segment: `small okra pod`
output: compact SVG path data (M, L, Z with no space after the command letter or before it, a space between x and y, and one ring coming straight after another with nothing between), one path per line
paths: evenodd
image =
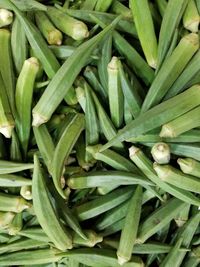
M76 247L77 245L80 246L93 247L98 243L102 242L103 240L102 236L99 235L92 230L85 230L84 232L87 238L88 239L84 239L81 237L76 233L73 235L73 243Z
M119 246L117 250L117 255L119 264L122 265L126 262L130 261L132 254L133 248L136 240L139 224L141 212L142 204L142 198L143 194L142 187L138 185L132 197L129 202L129 204L126 215L124 225L122 229L120 237Z
M154 169L156 172L159 178L166 183L170 184L182 189L194 192L200 193L200 182L199 178L185 174L180 171L169 165L159 165L156 163L154 163Z
M133 15L134 21L138 35L141 45L147 61L149 65L153 68L157 68L157 41L152 17L148 0L130 0L129 3ZM144 19L145 16L145 21Z
M9 235L17 235L21 230L23 226L23 224L22 211L21 213L17 213L12 221L8 226L8 231Z
M26 209L30 208L31 206L31 204L24 199L24 198L8 194L2 193L0 193L0 210L3 211L8 211L16 213L19 213Z
M169 138L173 138L178 136L192 129L196 128L200 126L200 120L199 115L200 111L200 107L196 107L196 108L190 111L171 121L166 124L163 125L160 133L160 137Z
M31 163L21 163L8 161L2 160L0 160L0 174L7 174L12 173L19 172L24 170L33 169L33 166L35 166Z
M6 211L0 211L0 229L7 229L9 225L13 220L15 216L15 213L10 211L4 212Z
M177 161L177 162L179 165L181 170L186 174L192 175L200 178L200 162L194 159L190 158L179 158Z
M51 172L52 170L53 181L56 188L63 198L65 198L64 192L63 192L60 181L62 176L65 159L68 158L69 155L85 126L85 119L83 114L75 114L69 123L64 130L64 131L61 136L55 149L54 155L52 161L52 167Z
M72 247L72 239L70 234L59 219L57 214L51 202L48 190L46 183L45 178L42 172L39 161L36 155L34 157L34 163L33 184L32 189L33 201L33 205L35 213L40 224L42 228L49 238L55 245L58 249L62 250L71 249Z
M119 205L128 199L129 199L132 194L134 190L132 186L128 186L126 187L117 189L110 193L106 195L98 197L97 199L92 200L80 205L75 208L76 213L80 221L83 221L92 218L105 212Z
M0 256L0 265L4 266L11 265L15 266L30 265L41 265L49 263L53 263L59 261L62 257L59 250L50 248L45 248L41 249L37 249L20 251L19 252L7 253Z
M199 47L199 39L198 34L192 33L187 35L182 38L177 46L170 56L164 61L162 66L158 72L146 96L142 106L142 112L146 111L160 102L175 81L181 73L194 54L195 54Z
M115 253L116 252L111 249L95 248L81 248L77 249L73 249L75 250L65 252L59 255L63 255L65 257L77 260L77 259L81 259L81 263L85 264L89 266L93 266L98 267L107 266L120 267L120 266L117 261L117 258ZM126 263L122 266L127 267L143 267L144 265L141 258L133 255L129 263Z
M186 29L192 32L198 32L199 22L200 24L200 19L197 7L195 1L196 0L189 0L189 2L187 6L183 15L183 24Z
M63 37L61 32L57 29L54 26L49 19L45 13L46 12L40 11L36 11L35 14L36 23L39 29L45 38L47 40L48 44L53 45L61 45L62 43L62 39Z
M4 27L11 24L13 21L13 13L6 9L2 8L0 10L0 28L3 27Z
M17 187L26 186L30 186L32 185L32 181L31 179L20 176L13 174L0 174L0 187Z
M0 133L4 135L7 138L11 138L13 130L15 124L14 121L10 107L9 101L5 86L0 72L0 114L1 112L0 121Z
M168 164L170 160L170 148L168 144L163 142L158 143L154 144L154 145L151 150L151 153L153 158L157 163L162 164Z
M124 98L120 82L119 73L119 59L116 57L112 57L111 61L110 62L107 67L108 75L108 92L109 104L111 119L116 128L120 128L122 124L123 120L123 112Z
M147 218L140 224L138 232L137 241L139 243L143 243L160 230L173 220L177 213L181 211L187 204L178 199L174 198L172 198L166 202L163 206L156 210Z
M48 9L47 14L56 27L64 33L72 37L73 39L78 40L82 40L88 37L89 35L88 29L86 24L81 21L78 20L71 17L62 11L54 7L52 7L48 6Z
M112 3L113 2L115 1L111 0L97 0L97 2L95 8L96 11L105 12L107 11Z
M28 45L26 36L25 31L18 18L16 16L15 18L12 26L11 37L11 44L13 59L16 71L19 74L21 70L25 60L27 59L28 51ZM20 42L20 46L19 44Z
M167 2L167 5L164 13L159 35L158 48L158 64L157 68L159 69L162 64L164 61L167 52L171 43L173 36L175 30L178 26L182 17L184 11L189 1L190 0L171 0Z
M24 199L28 200L32 200L32 187L29 185L24 185L26 186L22 186L20 190L20 194Z
M12 113L13 116L15 116L15 100L14 96L15 88L15 80L13 64L12 60L11 41L11 32L7 29L0 29L0 47L1 45L0 54L0 59L1 57L0 66L0 71L6 90L8 98L8 99Z
M34 84L38 70L39 70L39 63L37 59L33 57L32 57L24 61L23 66L17 81L16 88L15 96L16 102L17 118L16 125L19 138L22 148L24 157L26 157L31 127L31 116L32 96L33 94Z
M180 248L182 244L183 239L181 236L176 242L167 255L162 261L159 266L162 267L173 266L174 262L175 259L176 261L176 258L180 251Z

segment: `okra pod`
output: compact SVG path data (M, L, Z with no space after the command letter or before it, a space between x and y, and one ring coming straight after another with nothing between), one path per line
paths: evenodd
M185 10L183 17L183 24L186 29L191 31L192 32L198 32L199 23L200 21L199 14L197 9L196 4L194 0L189 0L188 4Z
M0 11L0 28L4 27L11 24L13 21L13 13L6 9L1 8Z
M157 163L162 164L168 164L170 160L170 148L167 143L159 142L161 143L157 143L152 147L151 152L153 158Z
M200 162L198 162L198 161L191 158L179 158L177 161L178 165L179 163L180 168L184 173L195 176L200 178Z

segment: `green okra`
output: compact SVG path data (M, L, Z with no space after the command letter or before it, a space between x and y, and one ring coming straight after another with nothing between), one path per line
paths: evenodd
M10 211L0 211L0 229L7 229L9 225L13 220L15 216L15 213Z
M96 11L105 12L108 10L111 5L113 1L114 0L97 0L97 2L95 6L95 9Z
M124 120L125 124L126 124L130 123L133 119L133 117L130 110L129 106L126 99L124 99Z
M93 247L97 244L101 242L102 242L103 238L92 230L86 230L84 231L86 235L86 238L88 239L84 239L77 234L75 233L73 237L73 243L76 247L77 245L80 246Z
M20 141L24 157L26 157L28 146L29 139L30 135L31 125L31 112L32 98L34 86L34 84L38 70L39 70L39 63L37 59L33 57L32 57L24 61L23 66L17 81L15 95L17 116L16 124L18 136Z
M115 14L121 15L125 18L130 19L132 18L132 13L130 9L122 3L120 1L116 0L114 0L110 8L110 11Z
M185 113L199 105L200 101L197 99L197 95L200 94L197 89L199 87L198 85L190 88L181 94L170 99L152 108L148 111L142 114L119 131L117 135L101 148L102 151L108 148L116 143L121 141L127 140L132 137L136 137L147 132L156 128ZM162 114L162 117L157 115Z
M54 45L50 45L49 47L53 52L54 54L58 59L65 60L70 56L71 56L75 49L73 46L65 45L59 45L61 46Z
M198 267L198 266L200 262L200 260L197 254L196 256L193 252L193 251L189 253L188 252L188 256L187 254L185 261L184 259L183 267Z
M190 191L199 193L200 191L200 182L198 178L183 173L177 169L169 165L158 165L156 162L154 165L154 169L156 172L159 178L163 181L170 184L182 189Z
M103 87L99 81L98 72L97 74L96 68L88 66L85 68L84 75L84 76L88 82L90 84L97 94L101 96L103 100L106 100L108 96L108 92L106 90L107 90L107 86ZM107 70L107 65L106 67L106 72Z
M45 91L37 104L33 110L33 126L38 126L43 123L49 120L52 114L55 110L66 94L72 85L76 77L80 71L87 61L91 53L107 34L111 32L116 23L117 23L118 19L115 21L104 30L94 37L84 43L77 48L75 53L72 54L65 62L56 74L52 80L47 87ZM59 96L58 93L56 98L55 95L58 87L59 89ZM66 85L67 82L67 87Z
M121 85L122 90L126 101L129 108L130 112L135 119L139 114L141 109L142 101L142 100L135 87L132 86L123 68L123 66L119 61L119 74Z
M33 127L33 130L36 141L38 147L42 157L49 171L51 168L52 161L54 154L55 146L52 139L50 134L45 124L42 125L38 127Z
M109 226L106 228L105 229L105 230L101 232L101 235L104 237L106 237L116 233L122 230L124 223L124 218L120 220L119 220L113 224Z
M84 135L82 134L81 134L75 145L76 155L77 160L80 168L81 168L87 171L94 165L95 161L92 157L86 150L86 139ZM78 173L81 172L79 169Z
M108 93L109 103L110 113L111 119L115 127L118 128L122 125L123 121L123 112L122 105L123 107L124 98L120 82L119 73L119 59L116 57L112 57L112 58L107 67L108 77Z
M14 175L10 174L0 174L0 187L17 187L26 186L30 186L32 183L31 179L26 178L22 176L20 176L13 174Z
M93 100L90 89L86 86L85 87L86 104L85 111L85 128L86 134L85 132L86 138L86 146L90 145L94 145L98 143L99 139L99 128L97 116L95 108L94 100Z
M199 13L200 13L200 1L199 0L195 0L196 5Z
M78 102L78 100L76 94L75 88L72 86L69 90L67 94L64 98L65 102L69 105L73 105L72 106L77 104Z
M39 161L36 155L34 157L34 164L33 183L32 187L33 203L34 210L38 220L42 228L49 238L55 245L59 250L64 250L72 248L72 241L70 233L67 230L57 216L56 212L51 202L48 190L46 186L46 181L41 169Z
M196 108L190 111L171 121L166 124L163 125L160 133L160 137L169 138L173 138L178 136L190 130L195 128L200 127L200 122L199 117L200 107L196 107Z
M13 21L13 13L6 9L0 8L0 28L4 27L11 24Z
M10 149L10 160L18 162L21 162L22 161L22 157L20 148L20 144L18 138L18 137L15 131L13 131L12 134Z
M91 248L78 248L80 249L76 249L60 254L69 258L81 260L82 263L91 266L97 267L101 267L110 266L117 267L121 266L121 265L117 263L117 258L114 251L109 249ZM132 256L132 257L129 263L126 263L122 266L127 267L142 267L143 265L142 259L136 256Z
M29 227L25 229L23 229L18 233L20 236L25 237L29 239L38 241L46 243L50 243L51 241L50 239L46 234L42 228L38 227Z
M137 241L139 243L143 243L147 240L153 235L165 226L172 220L173 220L177 213L183 209L187 204L186 204L180 200L175 198L173 198L168 201L161 207L155 211L147 218L140 224L138 232Z
M189 217L189 216L191 205L186 206L179 214L178 213L175 219L175 221L178 227L181 227L188 221Z
M0 193L0 210L3 211L8 211L16 213L19 213L26 209L30 208L30 203L26 201L26 200L21 197L16 196L4 193Z
M104 196L101 196L96 199L90 201L80 205L74 209L80 221L83 221L97 216L98 215L103 213L119 205L128 199L129 199L133 192L134 188L129 186L123 188L117 189L110 193Z
M14 99L15 85L14 72L12 59L11 42L11 32L7 29L0 29L0 44L1 48L0 53L1 60L0 65L0 72L5 86L9 104L13 116L15 116L15 97Z
M129 185L140 184L144 186L147 185L151 185L153 184L144 177L139 174L129 173L131 172L113 171L106 172L104 171L94 171L96 172L92 172L85 174L78 174L73 176L68 179L68 186L73 189L94 188L92 187L119 185L117 186L124 185Z
M25 60L27 59L28 51L28 45L26 35L22 25L21 24L18 18L16 17L14 20L12 27L11 36L11 46L13 58L13 63L14 61L15 68L18 74L20 73ZM20 42L20 46L19 44Z
M172 266L174 264L174 260L176 260L176 258L179 253L180 248L182 244L183 239L181 236L174 245L173 249L172 247L168 254L163 260L160 265L162 267Z
M183 226L179 228L171 243L173 244L175 242L181 238L183 239L182 242L182 246L186 248L189 248L191 244L191 242L199 224L200 220L200 214L198 213L194 215L183 225ZM174 258L173 264L176 266L180 266L187 252L182 251L177 254L176 258Z
M166 143L161 142L159 143L154 144L154 145L151 150L151 152L152 156L155 161L156 162L160 164L168 164L170 160L170 148L168 144Z
M25 238L21 238L17 240L9 243L7 244L0 245L0 254L8 253L12 252L16 252L21 250L34 249L38 249L39 247L43 247L48 245L47 243L30 239Z
M12 2L16 5L19 10L24 11L36 11L38 10L45 11L47 10L46 6L42 4L35 0L19 0L21 1L16 0L12 0ZM3 1L5 0L1 1L3 6L5 6L5 7L14 11L14 10L8 3L8 1Z
M179 163L180 168L182 171L183 172L187 174L195 176L200 178L200 162L191 158L179 158L177 161L178 165Z
M166 100L180 93L187 88L190 87L190 84L195 77L198 77L199 80L200 64L199 65L200 56L200 51L198 51L193 57L185 68L173 84L168 91L164 98ZM198 83L200 82L196 82L194 84Z
M62 43L62 39L63 37L61 32L57 29L54 26L48 18L45 12L41 11L37 11L35 14L36 23L39 29L47 41L49 45L61 45Z
M18 266L36 264L40 265L42 264L51 263L59 261L62 257L58 250L50 248L43 248L45 249L40 249L34 250L36 249L23 251L8 253L5 255L1 255L0 258L0 264L1 266L12 265Z
M186 29L192 32L198 32L199 22L200 24L200 19L197 7L195 1L196 0L189 0L188 4L185 10L183 17L183 24Z
M33 166L35 166L31 163L24 163L14 162L10 161L0 160L0 174L8 174L18 172L25 170L33 169Z
M42 64L43 67L45 71L49 78L53 78L53 77L59 68L60 66L56 58L53 53L48 47L45 41L42 37L40 33L34 24L25 16L23 14L10 0L4 0L4 1L15 13L23 27L26 34L28 40L35 53Z
M179 156L190 157L196 160L200 161L200 156L199 151L200 153L200 148L199 144L195 144L197 145L190 143L192 144L185 144L173 143L171 144L170 145L171 153Z
M199 46L199 39L197 34L191 33L191 34L184 36L180 41L178 45L170 56L165 60L157 74L146 96L142 106L142 112L146 111L160 102L167 92L171 86L178 77L194 54L198 50Z
M64 164L65 159L68 158L69 155L79 136L83 130L85 126L85 119L83 114L76 114L71 120L69 124L65 129L56 147L55 146L55 150L52 161L52 167L51 172L52 170L53 181L56 188L63 198L65 198L65 196L61 186L61 182L60 181L62 176Z
M133 15L134 21L138 35L141 45L147 61L149 65L153 68L157 68L157 43L155 31L152 17L149 4L147 0L131 0L129 3Z
M99 59L97 64L99 77L101 83L103 87L103 88L107 89L108 85L108 78L107 67L110 61L111 61L112 49L112 35L110 35L105 41L103 45L102 44L101 52L100 50L101 55ZM105 89L106 93L108 92Z
M128 141L128 142L137 143L155 143L163 141L169 143L196 143L200 142L200 137L199 135L200 133L198 129L191 130L182 134L177 137L173 138L161 138L159 135L160 129L155 129L146 134L135 137L130 138Z
M21 213L17 213L12 221L8 226L8 231L9 235L17 235L21 230L23 226L23 224L22 211Z
M129 150L131 160L135 163L138 168L144 173L146 177L158 186L163 190L176 197L177 198L190 204L198 205L198 199L191 193L174 186L170 185L169 184L164 182L157 176L155 171L153 168L153 164L149 159L141 150L136 147L132 146Z
M120 265L130 261L132 254L133 249L136 239L140 219L142 204L142 197L143 193L142 188L141 186L138 186L129 202L129 204L126 215L124 224L120 237L119 246L117 250L117 253L118 261Z
M57 8L48 6L48 9L47 14L56 27L64 33L70 36L74 39L77 40L81 40L87 38L89 35L88 29L86 24L81 21L78 20L71 17Z
M184 11L189 1L190 0L170 0L168 2L164 13L159 35L158 48L158 64L157 68L159 69L163 63L167 52L171 43L173 36L175 30L178 26L182 17Z
M165 0L156 0L156 4L158 7L158 9L162 17L163 17L167 6L167 1Z
M1 112L0 121L0 133L4 135L7 138L11 138L13 130L15 124L10 107L9 102L8 96L6 90L1 74L0 72L0 114Z
M65 12L69 15L73 17L84 21L90 23L94 23L93 16L94 16L104 23L106 26L112 23L112 21L114 21L117 16L117 15L103 12L93 11L88 12L87 10L75 10L69 9ZM138 38L137 35L136 28L135 30L135 25L130 21L126 19L121 18L119 22L116 26L116 29L120 31L121 32L127 33L136 38Z
M85 0L82 5L81 8L81 9L86 10L94 10L97 0Z

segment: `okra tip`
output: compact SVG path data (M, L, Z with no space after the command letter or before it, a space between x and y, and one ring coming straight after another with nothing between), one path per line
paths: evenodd
M195 162L191 159L187 158L183 159L184 158L178 158L177 163L179 164L180 168L184 173L188 173L188 174L192 171L194 163Z
M176 137L176 133L175 133L173 128L169 126L171 125L168 124L164 124L161 129L161 133L160 131L159 135L161 138L165 138L169 137L167 138L172 138Z
M62 43L62 38L63 40L62 33L58 30L56 29L54 30L50 32L49 31L48 39L48 43L51 45L61 45Z
M199 46L199 35L196 33L191 33L182 38L187 42L193 44L195 46Z
M46 122L47 122L48 119L45 118L39 114L33 111L32 113L33 117L32 126L38 127L42 124Z
M119 265L123 265L127 262L128 262L129 259L125 258L126 257L120 256L117 252L117 256Z
M12 23L13 19L13 13L6 9L1 8L0 11L0 23L1 27L6 26Z
M4 126L0 127L0 133L1 133L7 138L11 138L14 127L14 125L6 125L8 126Z
M108 65L108 71L114 72L118 70L119 66L119 59L115 56L114 55Z
M163 142L158 142L160 143L157 143L152 147L151 152L153 158L157 163L161 164L165 164L169 163L170 159L170 149L169 145Z
M168 166L169 165L161 165L156 162L154 162L153 165L153 167L158 176L161 180L165 181L168 175L168 173L170 170Z
M91 146L87 146L86 149L86 151L93 155L94 155L99 152L99 151L102 146L103 145L99 144L97 145Z
M85 23L77 21L76 23L75 21L75 24L73 28L73 33L72 35L74 39L80 41L78 40L82 40L88 37L89 36L89 32L87 26L86 27Z

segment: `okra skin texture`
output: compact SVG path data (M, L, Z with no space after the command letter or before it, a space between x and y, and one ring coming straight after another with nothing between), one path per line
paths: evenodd
M149 4L147 0L132 0L129 2L130 8L131 8L139 39L145 55L146 59L148 63L152 68L156 68L157 64L157 42L154 27L153 21L151 13Z
M48 18L44 11L37 11L35 14L36 23L43 35L47 41L49 45L61 45L62 43L62 39L63 37L61 32L54 27L54 26Z
M49 5L48 9L47 14L55 25L59 29L64 33L70 36L74 39L77 40L81 40L89 36L89 34L87 26L81 21L75 19L71 17L65 13L58 9L54 7L50 7Z
M34 209L38 220L42 228L49 238L55 245L59 250L64 250L72 248L72 240L70 235L67 231L62 223L59 219L50 200L49 194L46 186L46 182L41 169L39 161L36 155L34 157L34 164L33 183L32 187L33 203Z
M31 113L32 99L35 79L39 69L39 63L37 59L33 57L31 57L24 62L23 66L17 81L16 88L15 97L16 101L16 108L17 114L16 125L19 138L21 144L24 157L25 159L27 152L29 139L30 135L31 125Z
M189 1L190 0L171 0L169 1L168 1L166 9L163 18L161 26L159 35L158 48L158 64L157 68L159 69L163 63L168 49L170 45L175 30L178 26L182 17L184 11Z
M146 96L142 106L142 112L146 111L160 102L179 75L183 70L186 65L198 49L199 47L199 38L197 34L192 33L182 38L178 45L173 52L170 57L167 58L158 72Z
M77 48L75 53L74 53L69 57L58 71L47 87L45 91L37 104L34 108L32 112L33 112L33 126L38 126L45 122L49 120L51 116L62 100L72 85L75 79L84 65L85 65L91 53L101 41L112 29L114 25L111 25L94 37L84 43ZM59 87L59 96L56 92ZM67 85L65 84L67 80Z
M63 198L66 198L62 189L61 181L65 159L67 159L73 147L78 139L79 136L83 130L85 126L85 119L83 114L76 114L72 119L69 123L69 124L65 129L55 149L54 155L52 161L52 170L53 181L57 190Z

